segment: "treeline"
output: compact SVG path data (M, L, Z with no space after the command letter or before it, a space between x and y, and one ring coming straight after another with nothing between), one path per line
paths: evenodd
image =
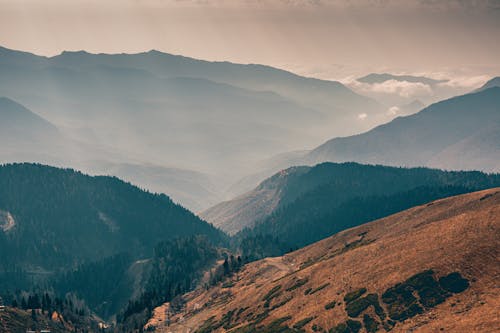
M241 256L234 256L233 254L229 254L225 253L224 255L224 259L223 263L217 266L213 269L209 271L209 279L205 284L205 288L215 285L222 281L226 278L231 276L240 270L244 264L248 262L243 260Z
M325 202L325 207L309 215L299 213L300 209L307 211L311 208L306 205L302 206L299 200L291 209L286 209L277 213L263 223L256 226L251 230L245 230L238 235L241 239L240 248L243 255L255 260L271 256L283 255L290 250L297 249L332 235L343 230L363 224L398 212L419 205L438 199L470 192L469 188L457 186L435 187L428 187L424 186L412 190L400 192L392 195L379 195L355 197L332 207L330 203ZM268 245L271 239L276 239L272 246ZM249 243L253 244L251 246L245 245Z
M60 274L53 283L53 287L61 294L74 293L79 299L84 299L87 305L95 312L104 318L107 318L120 310L132 293L131 286L126 282L127 278L126 273L133 261L129 254L118 254L113 256L94 262L79 265L76 269Z
M281 190L281 199L278 210L252 228L243 230L233 238L233 243L242 255L250 260L255 260L270 256L277 256L320 240L341 231L427 202L446 197L494 187L500 186L500 175L477 172L452 172L422 168L403 168L363 165L355 163L324 163L311 168L307 171L293 172L289 180L285 181Z
M7 265L40 266L47 270L56 270L106 258L122 252L129 252L138 258L152 256L154 245L166 239L201 234L205 235L216 244L225 240L224 234L182 207L173 202L165 194L152 194L114 177L100 176L92 177L73 170L55 168L41 165L25 163L0 166L0 212L9 213L15 221L14 227L6 233L0 231L0 250L8 255L0 255L0 269Z
M160 242L155 248L151 271L143 293L136 299L130 300L125 310L118 316L119 328L125 331L133 329L137 330L144 325L155 307L165 302L171 302L178 307L182 308L182 300L179 296L193 289L200 281L205 271L215 264L218 254L217 248L204 236L192 236Z

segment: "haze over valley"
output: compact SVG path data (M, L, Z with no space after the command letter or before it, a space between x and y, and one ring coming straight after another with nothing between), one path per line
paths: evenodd
M254 333L499 332L500 174L500 5L495 1L351 0L191 0L27 1L0 0L0 333L145 333Z

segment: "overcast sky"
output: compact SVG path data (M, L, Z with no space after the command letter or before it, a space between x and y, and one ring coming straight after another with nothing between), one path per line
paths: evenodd
M500 0L448 0L341 1L313 0L73 0L0 0L0 45L44 55L55 55L64 50L86 50L90 52L131 53L155 49L166 52L211 60L227 60L235 62L269 64L316 76L337 78L360 72L388 70L406 72L472 71L476 74L497 74L500 56Z

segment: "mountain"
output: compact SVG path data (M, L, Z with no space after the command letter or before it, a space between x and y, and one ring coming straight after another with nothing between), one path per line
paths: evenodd
M56 156L64 147L64 140L61 140L62 136L58 129L53 124L14 101L4 97L0 97L0 139L2 142L0 149L0 161L6 161L10 159L21 159L25 158L38 159L44 159L48 156Z
M179 77L200 78L223 83L255 91L273 91L280 95L307 105L313 105L329 112L337 111L350 112L355 108L358 113L365 108L365 112L379 108L376 102L368 98L356 94L338 82L302 77L289 72L268 66L253 64L244 65L227 62L209 62L186 57L168 54L153 50L149 52L134 54L124 54L114 55L100 54L94 55L83 51L77 52L64 52L60 55L50 59L51 63L60 66L82 68L96 66L106 66L141 69L165 77Z
M113 177L91 177L69 169L61 169L33 164L13 164L0 166L0 204L1 220L0 245L3 253L9 253L9 256L2 256L0 260L0 268L3 272L14 267L27 271L51 273L63 268L68 269L86 262L95 261L121 253L130 253L134 259L146 258L152 255L154 246L161 241L177 237L204 234L216 244L225 238L220 232L185 209L175 204L165 195L151 194Z
M180 204L184 207L188 208L194 212L198 212L221 201L221 194L216 185L216 179L206 174L191 170L140 163L112 162L107 163L101 161L86 163L81 169L96 175L113 175L156 193L165 193L175 202Z
M332 139L310 152L306 157L313 163L323 161L353 161L364 163L403 166L436 166L448 169L481 170L491 172L496 172L500 171L498 156L500 156L500 140L488 140L488 133L494 132L500 123L500 87L494 87L480 92L460 96L434 104L413 115L397 118L390 122L360 135ZM474 141L475 159L463 159L464 154L469 154L468 150L461 150L460 147L467 149L473 146L461 143ZM458 154L452 155L446 151L453 148ZM483 141L486 145L483 150Z
M226 238L224 234L174 202L164 194L152 194L114 177L100 176L88 176L70 169L62 169L35 164L25 164L0 165L0 252L5 255L0 256L0 294L21 305L28 292L49 293L52 298L70 297L71 301L81 303L81 310L108 320L124 310L128 301L148 291L150 305L155 305L191 289L191 284L206 267L213 264L218 258L216 247L226 245ZM152 293L149 280L163 275L163 286L172 287L171 291L160 293ZM158 259L161 247L179 248L177 254L168 253ZM179 267L166 272L162 269L165 265ZM201 259L192 254L197 252ZM34 307L24 306L24 310Z
M494 87L500 87L500 77L495 77L493 78L487 82L480 88L477 90L480 91L485 90Z
M0 97L0 114L1 120L0 124L1 128L1 133L4 137L2 138L15 137L14 139L22 139L17 137L17 135L21 130L25 139L43 139L44 137L57 136L57 128L46 120L14 101L4 97ZM29 129L29 131L24 132L25 127Z
M220 194L217 190L213 180L208 175L190 170L160 166L132 159L124 153L101 144L96 145L72 139L70 134L56 126L22 105L8 98L0 98L0 139L3 143L0 149L0 163L8 163L14 161L48 163L59 166L66 166L71 165L87 173L98 175L114 175L154 192L167 193L174 201L194 210L199 211L218 202Z
M0 95L7 96L39 114L59 128L69 140L100 148L98 155L91 148L79 154L70 154L74 151L58 154L51 160L40 161L49 164L64 165L91 172L84 167L89 163L101 170L108 164L134 166L145 166L192 171L210 178L209 182L215 185L212 197L207 201L205 190L191 185L176 188L176 193L182 193L177 200L194 210L205 209L218 200L235 181L253 172L254 162L285 151L314 147L334 133L339 136L362 132L379 123L376 115L386 112L377 102L354 92L339 82L308 78L267 66L205 61L153 51L135 54L92 54L85 52L65 52L55 57L41 57L0 47ZM144 167L135 173L151 179ZM149 188L151 182L146 181L137 184ZM365 113L368 118L358 119L360 113ZM166 185L160 189L166 191L171 189ZM13 158L8 162L20 161ZM76 164L74 155L79 158Z
M232 236L246 227L252 227L256 223L268 217L279 205L286 185L294 179L309 171L309 167L292 167L269 178L264 181L256 188L234 199L220 203L200 213L199 216L203 219L213 224ZM307 188L301 188L300 191L304 191Z
M294 167L281 171L263 182L255 189L233 200L221 203L204 212L199 216L230 234L234 234L246 228L251 228L238 235L244 237L249 235L272 235L285 244L284 250L303 246L339 231L434 199L464 192L500 186L500 177L497 173L489 175L479 172L452 172L423 168L400 168L381 166L363 165L355 163L325 163L310 167Z
M207 289L201 288L183 296L185 304L181 312L176 313L168 303L156 309L148 327L155 326L157 332L178 332L188 330L192 332L376 332L381 331L402 332L492 332L498 328L497 308L500 295L496 283L499 272L497 259L500 246L500 189L496 188L431 202L361 226L344 231L305 248L281 257L269 258L246 265L241 271L216 286Z
M259 182L286 168L296 165L313 165L327 161L336 162L354 161L359 163L417 167L422 166L452 170L479 170L487 172L500 172L499 160L495 157L500 155L499 141L496 140L500 114L499 109L500 101L499 88L491 88L484 91L464 95L430 105L417 113L397 118L362 134L351 136L334 138L312 150L294 151L279 154L259 162L252 174L246 176L232 186L231 191L233 198L249 191L257 186Z
M428 85L435 85L441 83L447 82L449 80L438 80L422 76L406 75L397 75L386 73L372 73L357 79L357 81L371 84L378 83L382 83L390 80L411 82L414 83L420 83Z

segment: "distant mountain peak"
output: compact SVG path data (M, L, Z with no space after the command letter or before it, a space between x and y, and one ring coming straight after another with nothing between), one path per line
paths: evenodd
M477 92L492 88L499 87L500 87L500 76L496 76L498 77L495 77L486 82L483 86L476 91Z
M400 81L405 81L415 83L421 83L429 85L434 85L446 82L450 80L440 80L429 78L424 76L406 75L398 75L387 73L372 73L357 79L357 81L370 84L381 83L391 80Z

